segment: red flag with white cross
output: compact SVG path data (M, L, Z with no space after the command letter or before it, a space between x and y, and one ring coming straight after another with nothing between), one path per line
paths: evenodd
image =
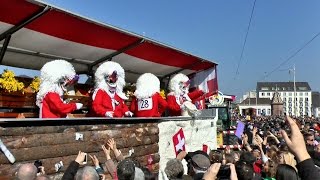
M179 151L179 150L183 150L183 151L187 150L185 148L185 138L182 128L172 137L173 140L174 150L176 154L176 156L178 155Z

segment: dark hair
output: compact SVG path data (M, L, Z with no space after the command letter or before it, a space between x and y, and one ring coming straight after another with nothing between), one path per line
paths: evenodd
M276 178L278 180L299 180L299 177L296 171L292 166L285 164L281 164L277 166L277 170L275 179Z
M252 180L253 178L254 171L253 166L252 164L247 164L246 162L242 161L237 161L235 165L236 169L236 173L237 173L238 180Z
M120 161L117 167L117 170L118 180L134 180L135 172L135 166L133 161L126 159L121 161Z
M140 169L142 170L144 174L145 180L156 180L156 179L155 175L147 168L143 167Z
M211 150L209 156L210 156L210 160L211 164L218 163L222 163L223 158L222 153L221 151L217 150Z
M234 164L235 161L233 155L231 154L225 154L225 156L226 164L230 163Z
M253 164L256 160L256 159L251 152L243 152L240 157L240 160L238 161L242 161L247 163L248 164L254 165Z

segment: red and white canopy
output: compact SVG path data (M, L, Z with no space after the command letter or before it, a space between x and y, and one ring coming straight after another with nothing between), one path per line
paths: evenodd
M206 60L153 40L124 30L83 17L35 0L0 0L0 47L5 46L5 39L10 40L3 59L0 63L4 65L38 70L48 61L59 58L67 60L73 64L77 72L86 73L90 73L93 67L105 60L112 57L112 61L120 63L126 71L127 82L135 82L136 78L140 75L147 72L153 73L159 77L164 77L174 72L182 70L182 73L188 74L214 67L216 67L216 63ZM36 16L34 20L20 28L16 27ZM15 28L19 29L17 31L13 30ZM12 34L10 39L7 37Z

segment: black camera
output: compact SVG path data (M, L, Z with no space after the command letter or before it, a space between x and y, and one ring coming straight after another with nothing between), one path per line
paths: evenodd
M219 171L217 175L217 179L222 180L229 180L230 178L231 173L230 166L228 165L221 165Z
M34 163L34 165L35 165L37 169L37 173L40 173L41 171L40 165L41 166L42 166L42 162L40 160L36 160Z

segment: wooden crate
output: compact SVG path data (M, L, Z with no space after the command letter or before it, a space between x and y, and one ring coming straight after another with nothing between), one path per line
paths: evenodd
M9 93L7 92L0 92L0 108L37 108L37 107L35 103L36 95L35 93L28 93L14 92Z

